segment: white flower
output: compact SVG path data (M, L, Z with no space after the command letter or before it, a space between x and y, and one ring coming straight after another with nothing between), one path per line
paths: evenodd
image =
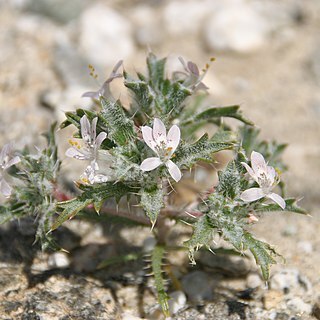
M246 169L249 174L258 184L261 188L251 188L243 192L240 197L244 202L250 202L266 197L272 200L278 204L283 210L286 205L285 201L282 197L275 193L271 192L271 191L278 182L276 171L273 167L267 165L264 158L260 153L253 151L251 154L251 164L252 168L246 163L242 162L242 164Z
M3 175L5 170L21 161L19 157L17 156L10 158L10 155L12 151L12 147L11 144L6 144L3 148L0 153L0 193L2 193L5 197L9 197L11 195L12 189L5 179Z
M153 170L162 164L165 164L172 178L177 182L180 180L182 175L180 170L176 164L170 160L176 149L180 141L180 130L177 125L173 125L166 135L166 130L165 126L161 120L155 117L153 127L145 126L142 127L142 132L143 138L147 145L156 153L158 157L151 157L144 160L140 165L140 169L144 171L149 171Z
M89 160L90 162L82 176L82 181L87 183L88 182L92 184L95 183L99 183L107 181L107 176L100 174L95 174L99 170L98 159L98 152L102 142L106 139L107 135L105 132L101 132L97 137L96 134L96 127L98 119L97 117L93 119L91 125L86 115L84 115L80 120L80 127L81 135L83 143L81 144L75 140L69 140L69 142L72 147L67 150L65 154L69 157L72 157L79 160Z

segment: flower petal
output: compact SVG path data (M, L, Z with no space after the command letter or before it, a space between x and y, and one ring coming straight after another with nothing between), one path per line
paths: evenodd
M72 147L68 149L67 150L65 154L66 156L74 158L80 160L86 160L90 159L90 158L89 154L85 154L78 150Z
M10 160L5 164L4 169L6 169L20 162L21 160L19 156L16 156Z
M148 126L142 126L141 129L143 138L145 142L152 150L156 152L156 147L155 149L156 144L153 137L153 133L152 128L151 128Z
M164 143L168 142L166 140L166 129L164 124L160 119L156 118L154 119L153 130L153 137L157 145L159 145L164 142Z
M285 200L279 195L275 193L271 193L266 196L275 202L283 209L285 209L286 205Z
M252 178L256 179L255 173L254 172L250 166L246 163L245 162L241 162L241 163L246 169L249 174Z
M276 174L276 172L274 168L270 166L267 166L267 176L269 180L271 185L273 185L275 180Z
M166 165L170 174L173 179L177 182L181 179L182 175L182 174L179 168L175 163L170 160L169 159L166 163Z
M6 197L10 197L12 191L12 187L7 183L5 179L1 178L3 179L0 179L0 193L1 193Z
M98 136L96 138L95 142L95 146L98 150L104 140L106 139L107 135L105 132L100 132Z
M167 148L171 148L171 153L172 155L175 151L180 141L180 138L181 134L180 129L177 125L173 125L170 129L167 136Z
M11 143L8 143L4 145L0 153L0 165L4 164L5 159L10 153L12 149L12 147Z
M143 171L149 171L153 170L162 164L162 160L161 162L160 158L155 157L151 157L146 159L141 163L140 168Z
M265 197L265 195L261 188L251 188L247 190L246 190L240 195L240 199L246 202L250 202L255 201L264 197Z
M251 166L255 174L258 176L263 172L263 173L267 173L267 166L264 158L262 154L258 153L259 152L252 151L251 156Z
M90 143L91 141L91 126L89 121L86 115L85 115L80 119L80 123L81 127L80 129L82 138L86 143Z
M95 141L96 135L96 127L98 119L98 117L96 117L92 120L90 133L91 141L91 142Z

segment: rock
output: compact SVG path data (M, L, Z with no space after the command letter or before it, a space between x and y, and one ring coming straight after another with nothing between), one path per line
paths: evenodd
M59 23L67 23L77 18L81 13L85 7L88 2L87 0L76 0L72 1L56 0L40 0L42 1L34 0L29 0L24 6L28 11L48 17L54 20Z
M215 1L200 1L188 0L183 2L179 1L169 1L164 9L163 15L164 25L169 35L177 36L181 35L185 35L190 36L191 34L195 34L199 32L205 18L208 14L208 6L213 6Z
M195 271L188 274L182 278L182 284L184 292L185 292L190 300L194 302L202 302L206 300L211 300L213 296L212 288L213 290L214 281L208 274L202 271Z
M314 305L312 309L312 314L316 319L320 320L320 300L318 297L318 300Z
M69 267L70 264L69 255L63 252L55 252L48 257L48 266L51 268L65 268Z
M276 290L268 290L265 294L263 298L263 302L264 306L265 309L270 310L278 307L281 302L283 302L284 298L284 294L280 291Z
M295 313L302 314L310 314L312 310L312 305L309 304L304 302L300 297L295 297L287 301L287 308Z
M298 242L298 249L302 251L303 253L310 254L313 252L313 244L311 242L307 241L302 241Z
M177 313L186 306L187 299L185 294L181 291L174 291L169 294L170 298L170 300L168 301L170 313L171 314L173 315Z
M229 255L215 255L208 251L203 251L199 256L198 261L205 266L215 271L221 272L227 275L236 276L243 276L249 273L251 267L250 260L239 256Z
M85 11L82 15L80 21L80 28L79 43L82 53L87 57L91 64L96 64L102 66L112 66L119 60L124 59L133 54L134 50L134 46L131 34L132 27L129 21L114 10L103 4L95 4Z
M134 30L134 37L138 45L145 48L149 46L154 46L160 44L163 39L164 35L161 26L161 22L158 15L157 15L155 10L154 10L148 5L140 5L135 7L131 11L131 19L134 25L135 25Z
M263 284L263 282L259 274L253 273L254 274L249 274L247 277L246 283L249 288L257 288L262 286Z
M288 293L293 290L296 290L303 289L303 291L310 291L311 289L311 284L309 280L305 277L300 274L299 270L295 269L285 269L281 271L276 273L271 277L270 282L270 288L275 290L282 291L287 294Z
M157 240L153 237L148 237L144 240L143 245L143 250L144 252L148 252L152 251L157 243Z
M246 53L254 51L262 47L267 42L268 28L267 23L263 17L251 6L241 1L224 1L213 13L206 26L204 32L206 43L209 49L214 50L233 51L241 53Z

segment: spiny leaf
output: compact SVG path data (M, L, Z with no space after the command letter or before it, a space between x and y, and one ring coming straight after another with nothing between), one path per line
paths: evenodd
M194 228L193 233L190 239L183 243L188 247L189 251L189 258L192 264L196 264L194 257L194 253L198 250L203 246L207 247L209 249L211 245L213 234L213 229L206 215L205 215L201 217L200 217L194 225L193 228Z
M279 256L276 252L274 248L273 248L268 244L259 240L258 240L252 236L249 232L245 232L243 241L245 248L249 249L252 253L255 259L257 264L260 266L264 280L268 280L269 278L269 273L270 267L272 264L276 264L276 260L272 257Z
M10 210L6 207L1 205L0 208L0 225L5 223L5 222L9 221L13 219L13 216Z
M57 229L62 223L69 219L71 219L81 210L90 204L95 203L99 207L100 203L104 200L115 197L118 202L122 196L128 193L131 189L123 183L106 182L106 183L91 186L81 185L80 188L84 191L81 195L76 198L63 202L58 203L57 207L62 209L62 212L53 224L50 231Z
M102 105L101 118L107 125L109 130L109 135L112 140L116 143L120 145L124 145L135 138L136 134L134 129L134 125L133 121L126 116L120 101L113 102L109 101L103 97L100 97L100 101Z
M164 206L163 199L163 190L157 186L151 189L142 189L140 192L141 194L141 198L140 203L146 212L146 213L150 220L152 225L152 229L155 224L158 216L162 207Z
M155 247L152 252L151 259L151 266L155 281L155 285L157 292L158 296L158 300L161 307L165 316L168 317L170 316L169 310L168 299L169 299L165 289L164 282L164 280L162 276L162 260L165 252L164 247L160 246L155 246Z
M308 215L308 212L304 209L297 205L297 199L293 198L287 198L289 199L285 199L286 205L285 209L283 210L280 209L279 205L275 204L276 203L267 204L263 204L259 203L257 207L256 206L255 211L260 212L264 212L283 211L291 212Z
M218 173L219 177L219 183L216 191L221 193L226 197L233 199L239 194L241 185L241 176L238 171L237 168L235 161L231 161L228 165L223 171L219 171Z
M155 98L155 94L154 93L146 81L133 80L129 79L128 75L125 72L125 80L124 85L128 88L134 93L136 101L138 105L138 107L142 109L142 111L151 116L153 112L152 111L152 105Z
M182 125L187 125L192 123L193 124L197 122L208 121L215 119L215 118L228 117L237 119L249 125L253 125L253 123L249 120L242 116L241 112L239 110L240 106L236 105L234 106L220 107L216 107L208 109L182 122Z
M148 56L147 61L148 73L149 77L149 81L153 89L158 90L160 90L162 84L164 80L164 74L165 70L166 58L160 59L159 59L152 53L151 52Z
M195 163L200 160L209 162L212 161L211 155L214 153L223 150L230 149L234 146L229 143L221 143L209 140L208 134L204 134L198 141L193 144L185 144L180 147L176 153L175 162L179 167L183 165L187 167L191 167Z

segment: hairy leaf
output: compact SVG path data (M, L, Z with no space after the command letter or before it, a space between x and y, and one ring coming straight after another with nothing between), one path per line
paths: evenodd
M148 189L143 189L140 191L141 195L141 198L140 203L146 212L146 213L150 220L153 228L154 224L155 225L156 221L161 209L164 205L163 200L163 191L161 188L155 187L156 188Z
M303 214L307 215L308 213L306 210L297 205L297 199L293 198L288 198L290 199L285 199L286 205L285 209L280 211L284 211L296 213ZM256 212L268 212L279 211L280 209L278 204L273 203L269 204L265 204L257 203L257 207L255 209Z
M244 117L243 116L239 110L240 106L236 105L234 106L220 107L216 107L208 109L182 122L182 125L187 125L192 123L193 124L197 122L208 121L213 120L217 118L226 117L234 118L241 121L246 124L250 125L254 124L249 120Z
M164 79L164 74L165 70L166 58L160 59L159 59L152 53L150 53L147 59L147 63L149 79L150 84L153 89L157 91L158 89L160 92Z
M155 247L152 252L151 258L151 262L152 270L155 281L155 286L157 291L159 303L165 316L168 317L170 316L169 311L168 299L169 299L165 289L164 280L162 274L162 261L165 251L164 247L160 246L155 246Z
M240 191L241 183L241 176L237 169L237 167L235 161L231 161L228 165L223 171L219 171L218 173L219 177L219 183L216 191L222 194L226 197L233 199L237 197Z
M208 134L204 134L198 141L192 144L184 144L177 150L176 155L174 162L179 166L183 165L187 167L191 167L195 163L201 160L210 162L212 160L211 155L216 152L228 149L232 149L233 145L229 143L221 143L214 141L209 140Z
M109 101L103 97L100 97L101 105L102 105L101 118L107 125L109 130L109 137L116 143L120 145L124 145L136 138L136 134L134 129L134 125L133 121L126 116L123 108L120 101L113 102Z
M211 225L207 216L203 214L203 216L199 218L193 227L193 233L190 239L184 243L188 248L189 250L189 258L192 264L195 264L194 253L199 250L202 246L204 246L209 249L211 245L212 241L213 233L213 229Z
M84 191L81 195L76 198L63 202L58 203L57 208L63 210L58 217L51 227L51 231L56 229L64 222L69 219L71 219L81 210L86 207L90 204L94 204L95 207L101 207L101 202L109 198L116 198L117 201L119 201L121 197L130 192L131 190L130 188L121 182L117 183L109 182L105 183L91 186L87 186L83 185L79 187Z

